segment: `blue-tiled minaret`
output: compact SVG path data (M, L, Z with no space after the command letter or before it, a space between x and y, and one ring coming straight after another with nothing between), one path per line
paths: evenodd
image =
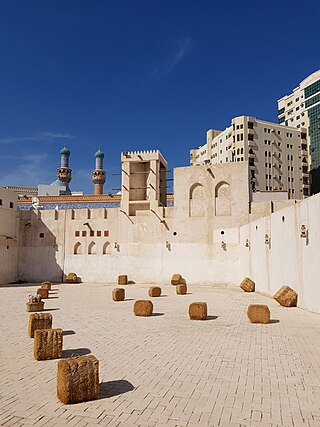
M105 184L106 180L106 172L103 168L103 164L104 154L100 149L100 146L98 150L95 154L95 170L93 170L92 175L92 181L94 185L94 194L103 194L103 185Z
M69 184L72 178L72 171L69 167L69 165L70 149L69 151L65 145L60 151L61 161L60 169L59 167L57 173L58 181L66 185L66 189L65 194L71 194L70 187L69 189Z

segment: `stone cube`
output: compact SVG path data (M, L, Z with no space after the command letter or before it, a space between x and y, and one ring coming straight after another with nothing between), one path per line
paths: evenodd
M125 289L121 288L114 288L112 292L112 297L113 301L124 301L125 297Z
M187 285L185 284L180 284L176 286L176 294L181 295L185 295L187 292Z
M241 283L240 285L241 289L245 291L246 292L255 292L255 282L250 279L251 278L246 277Z
M160 297L161 293L161 288L159 287L150 287L148 293L150 297Z
M205 320L207 317L207 306L206 302L194 302L189 305L189 316L191 320Z
M250 304L247 310L247 314L249 319L251 323L255 323L268 324L270 321L270 311L268 306L263 304Z
M278 292L274 295L274 299L282 306L287 307L296 307L297 305L298 294L291 288L289 286L285 285L286 286L281 287Z
M153 311L153 305L151 301L147 300L136 300L134 304L134 312L135 316L137 316L148 317L152 315Z

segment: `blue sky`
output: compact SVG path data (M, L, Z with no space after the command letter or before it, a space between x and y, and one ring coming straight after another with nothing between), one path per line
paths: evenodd
M0 162L1 168L0 185L35 185L54 181L59 161L59 150L65 143L71 151L70 163L73 170L72 190L93 191L91 172L94 167L94 153L100 144L105 154L105 167L107 171L106 193L119 186L120 178L111 174L120 172L120 152L139 149L160 149L167 160L170 168L189 165L189 149L205 143L205 131L210 128L224 129L234 116L245 114L272 121L277 119L277 99L290 92L306 76L320 68L320 0L244 0L240 1L178 0L0 0Z

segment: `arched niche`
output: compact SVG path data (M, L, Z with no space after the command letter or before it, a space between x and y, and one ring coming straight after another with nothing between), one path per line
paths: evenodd
M110 255L111 253L111 248L110 241L109 243L108 241L104 243L103 248L103 255Z
M74 255L77 255L82 254L82 246L80 242L76 242L74 246L74 250L73 251Z
M221 181L216 185L215 190L215 212L216 216L227 216L231 215L231 188L229 183L225 181Z
M190 187L189 192L189 216L204 216L205 214L206 199L205 194L205 190L202 184L198 183L195 183Z
M91 255L95 255L96 253L96 246L95 242L90 242L90 244L88 246L88 254Z

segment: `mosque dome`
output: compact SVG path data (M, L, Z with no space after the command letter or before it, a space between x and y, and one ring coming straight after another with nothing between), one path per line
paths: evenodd
M104 158L104 153L100 150L100 146L98 150L95 154L95 158Z
M65 145L60 151L60 155L65 155L69 156L70 154L70 150L67 149Z

